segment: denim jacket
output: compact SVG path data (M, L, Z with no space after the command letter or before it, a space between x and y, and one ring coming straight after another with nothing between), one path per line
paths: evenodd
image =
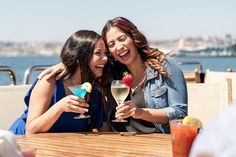
M150 67L146 67L146 74L147 78L143 86L144 99L146 108L150 108L161 109L165 112L170 120L175 119L182 118L187 115L187 91L185 79L181 70L174 61L168 58L164 61L164 65L170 76L169 78L164 78L161 74L156 74L154 70ZM107 106L109 107L107 112L108 116L108 121L111 125L112 129L118 131L126 131L124 124L114 123L111 122L111 118L114 117L115 110L112 109L112 103L113 102L109 101ZM170 133L169 124L163 124L153 123L156 128L155 132L164 133ZM108 96L112 98L112 95Z
M155 74L154 70L152 68L148 67L147 67L146 71L147 79L144 84L144 94L145 104L147 108L149 108L162 109L167 115L169 119L170 120L175 119L182 118L187 115L187 91L185 79L183 75L183 73L180 69L175 63L174 61L169 58L168 58L164 61L164 65L168 72L170 76L170 78L165 78L161 75L159 74ZM169 133L169 124L165 125L158 124L154 124L159 132L164 133Z

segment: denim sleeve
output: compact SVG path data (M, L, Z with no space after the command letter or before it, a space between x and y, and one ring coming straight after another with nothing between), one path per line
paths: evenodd
M170 75L170 78L165 80L165 83L167 87L168 95L168 101L169 107L162 109L166 112L169 119L170 120L175 119L182 118L187 115L187 90L186 83L182 70L177 66L175 62L169 59L168 58L165 65Z

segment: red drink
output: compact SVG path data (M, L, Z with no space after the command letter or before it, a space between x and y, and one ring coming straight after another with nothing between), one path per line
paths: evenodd
M171 129L172 143L172 147L173 157L188 157L192 144L197 134L198 130L199 129L195 126L188 125L182 124L182 120L172 120L170 123Z
M22 152L23 157L35 157L35 155L36 157L35 152Z
M22 153L23 157L35 157L36 155L36 148L34 148L30 146L26 146L24 147L20 147L20 149Z

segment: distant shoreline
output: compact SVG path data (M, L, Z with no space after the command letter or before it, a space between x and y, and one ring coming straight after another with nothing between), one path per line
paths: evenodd
M232 58L230 57L236 58L236 55L231 55L233 56L172 56L170 57L181 58Z
M197 56L181 55L170 55L170 57L179 58L220 58L218 57L225 58L232 58L230 57L236 58L236 55L228 56L205 56L201 55ZM5 57L7 58L10 57L8 58L13 57L59 57L59 55L55 55L56 54L52 55L13 55L15 56L7 55L0 55L0 57Z

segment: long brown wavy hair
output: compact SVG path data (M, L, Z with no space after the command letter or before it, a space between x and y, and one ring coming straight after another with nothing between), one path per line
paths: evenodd
M164 61L166 57L164 53L155 48L150 47L146 38L137 28L131 21L123 17L116 17L116 18L109 20L104 27L102 31L102 37L108 49L107 42L106 34L110 29L112 27L117 27L131 38L145 64L146 65L150 66L157 74L161 74L163 76L167 78L169 78L169 74L164 66L163 61ZM118 61L116 61L110 54L109 59L103 70L103 74L101 80L101 87L102 95L104 103L105 112L108 113L116 106L115 100L113 98L110 91L110 84L113 79L121 79L124 71L129 71L127 67L123 64Z
M117 27L126 34L133 40L134 44L137 48L138 52L146 65L150 66L152 68L158 73L164 76L164 77L168 77L169 75L163 64L163 62L165 59L166 58L164 53L155 48L150 47L146 38L137 28L131 21L123 17L116 17L116 18L109 20L104 27L102 31L102 38L104 39L105 43L107 43L106 34L112 26L113 27Z

